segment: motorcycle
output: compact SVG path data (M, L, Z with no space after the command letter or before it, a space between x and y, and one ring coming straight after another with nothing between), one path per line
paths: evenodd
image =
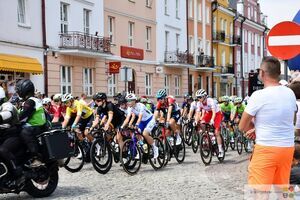
M58 129L56 130L51 130L43 133L37 136L39 147L39 152L42 156L43 165L35 168L30 167L30 161L31 157L24 147L20 147L17 153L15 154L17 162L16 164L21 173L16 179L8 169L7 165L4 160L4 159L0 157L0 193L19 193L24 191L33 197L38 197L38 198L50 196L55 190L57 186L59 178L58 172L59 170L59 160L71 156L74 151L70 143L67 132L63 130Z

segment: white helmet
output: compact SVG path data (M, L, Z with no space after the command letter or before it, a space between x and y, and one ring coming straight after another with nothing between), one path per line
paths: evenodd
M57 95L56 93L53 97L53 100L56 101L57 101L61 100L62 96L62 94L58 93Z
M72 100L73 100L73 98L72 94L66 93L68 94L64 94L61 99L62 102L66 102Z
M0 100L6 97L4 89L0 86Z
M283 86L287 86L288 84L289 83L285 80L283 79L279 81L279 84Z
M42 101L42 103L43 105L51 103L51 99L49 98L44 98Z
M137 98L135 94L133 93L128 93L126 96L126 100L137 100Z
M243 99L240 97L236 97L234 100L234 102L235 104L240 103L242 103Z
M206 91L204 89L200 89L196 91L195 96L198 98L206 97L207 95Z

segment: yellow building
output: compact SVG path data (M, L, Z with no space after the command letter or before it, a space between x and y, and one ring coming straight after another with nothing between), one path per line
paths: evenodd
M229 6L228 0L216 0L212 3L213 21L213 56L215 59L215 64L217 69L214 75L214 96L219 97L225 95L232 95L233 93L234 72L233 59L233 50L234 44L233 39L234 31L233 26L234 28L234 21L235 13Z

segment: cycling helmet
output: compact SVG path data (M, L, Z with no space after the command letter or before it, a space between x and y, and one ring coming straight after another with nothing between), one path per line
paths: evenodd
M18 94L21 98L26 99L26 98L34 95L35 88L34 85L31 80L27 79L23 79L23 80L18 81L16 85L16 93L18 93Z
M229 102L230 100L231 99L227 96L223 96L222 99L223 102Z
M199 89L198 91L197 89L195 96L198 98L206 97L207 95L206 91L203 89Z
M44 98L42 101L42 103L43 105L51 103L51 99L49 98Z
M64 94L61 99L61 101L65 103L66 102L74 99L75 98L71 95L73 94L66 93L68 94Z
M153 101L150 99L148 99L147 102L147 104L153 104Z
M234 102L235 104L240 103L242 103L243 99L240 97L236 97L234 100Z
M122 104L127 103L127 101L125 97L126 96L120 96L118 99L118 104Z
M140 103L147 103L147 98L141 98L140 101Z
M137 98L135 94L133 93L128 93L126 96L126 98L127 102L129 100L137 100Z
M101 99L102 100L106 100L107 98L106 94L101 92L99 92L95 94L93 98L95 100Z
M57 95L56 93L53 97L53 100L56 101L56 102L61 100L62 96L62 94L58 93Z
M158 91L156 95L156 98L164 98L168 95L167 94L165 89L162 89L158 90Z
M5 98L6 97L4 89L1 87L0 88L0 100Z
M13 95L10 99L9 101L14 105L17 105L21 100L17 95Z

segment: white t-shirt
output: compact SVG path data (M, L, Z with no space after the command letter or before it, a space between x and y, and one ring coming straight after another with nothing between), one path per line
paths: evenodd
M214 99L210 98L207 98L206 104L204 104L200 102L199 103L198 105L197 103L197 112L200 112L202 109L208 112L211 111L213 110L211 109L214 109L216 113L220 111L220 107L219 106Z
M255 92L252 94L248 102L245 112L255 117L254 124L255 122L256 139L256 143L260 145L268 146L283 147L290 147L294 146L294 128L293 124L294 118L294 114L296 110L296 99L293 91L285 86L272 86Z
M300 101L295 102L297 103L298 110L297 112L297 116L296 127L295 125L296 129L300 129Z
M129 107L128 110L128 114L133 113L137 116L142 113L143 117L142 115L142 121L146 121L151 118L153 114L148 110L144 104L140 103L136 103L134 107Z

